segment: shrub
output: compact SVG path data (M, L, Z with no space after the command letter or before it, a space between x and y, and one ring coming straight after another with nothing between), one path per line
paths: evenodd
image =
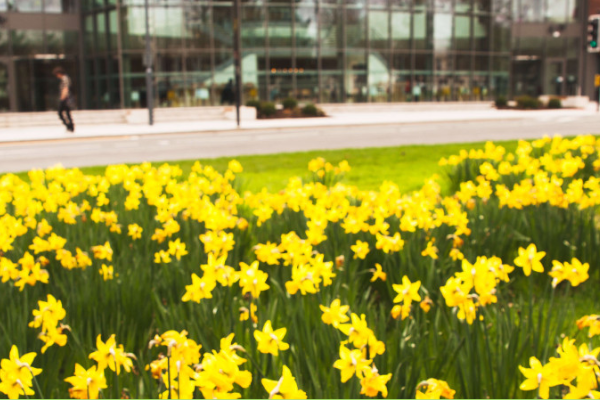
M261 103L259 111L260 114L265 117L269 117L275 115L276 111L276 107L274 103L272 102L263 102L265 103Z
M320 110L313 104L306 104L302 109L302 114L306 116L311 116L315 117L321 115L320 112Z
M562 103L560 99L558 98L553 98L549 100L548 104L548 108L551 109L558 109L562 108Z
M520 96L515 99L517 103L517 108L522 109L539 109L541 106L541 102L536 98L529 96Z
M283 100L283 105L284 109L292 110L296 108L298 105L298 103L296 99L292 98L285 98L287 99Z
M253 107L257 109L257 113L260 109L260 104L261 104L259 100L249 100L246 102L246 106L249 107Z
M502 96L498 96L495 101L495 104L496 108L503 108L507 107L508 103L508 101L506 97Z

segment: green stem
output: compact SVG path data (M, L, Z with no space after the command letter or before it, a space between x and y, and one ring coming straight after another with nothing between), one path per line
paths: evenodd
M42 391L40 387L37 379L33 374L30 368L31 375L32 373L33 380L36 386L36 388L41 399L43 399L45 398ZM88 397L89 399L89 396Z
M167 374L168 372L168 399L171 399L171 379L170 360L170 356L168 356L167 359L168 369Z

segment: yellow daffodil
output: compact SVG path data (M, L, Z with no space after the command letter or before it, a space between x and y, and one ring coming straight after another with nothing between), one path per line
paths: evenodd
M258 345L258 349L261 353L270 354L277 356L279 352L289 349L289 344L282 342L287 332L287 328L282 328L275 330L273 330L270 319L265 324L262 331L254 330L254 337L256 340Z

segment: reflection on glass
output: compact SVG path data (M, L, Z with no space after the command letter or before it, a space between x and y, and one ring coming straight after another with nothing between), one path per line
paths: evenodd
M292 47L292 8L285 6L274 6L268 8L269 20L268 32L269 38L269 45L273 47Z
M145 48L145 12L143 8L135 7L126 7L121 10L122 20L121 26L122 28L122 45L124 49L137 49L141 50ZM86 32L88 27L87 18L86 19Z
M546 20L550 22L565 23L570 13L568 9L569 4L569 0L546 0L547 2L545 10L545 16Z
M311 47L316 46L318 39L318 15L316 7L312 6L313 7L299 7L294 10L295 18L296 47Z
M320 42L321 48L343 48L342 28L343 20L341 10L330 8L322 8L320 11L320 30L321 40Z
M78 46L78 33L71 31L60 31L48 30L45 32L46 36L46 44L48 53L59 54L70 54L74 55L77 54Z
M244 6L242 9L241 43L242 48L264 48L266 44L266 18L264 8L261 6Z
M413 33L414 49L425 49L429 48L429 42L427 36L427 21L425 13L414 13L413 16Z
M525 1L513 1L513 8L515 8L514 17L516 21L531 22L543 22L543 17L542 13L543 7L543 0L529 0Z
M319 81L317 73L301 73L296 76L296 98L301 101L315 103L319 102Z
M183 10L178 7L156 7L151 11L152 19L153 38L158 49L164 49L181 48L183 44L182 39L182 27L184 24Z
M473 0L474 2L474 11L477 13L489 13L491 10L491 0Z
M8 31L3 29L0 29L0 54L8 54Z
M391 66L390 54L383 52L370 52L368 60L368 80L369 86L368 91L369 101L376 102L387 102L390 91L389 87L390 79L390 64Z
M96 52L102 52L107 50L106 22L105 13L97 13L96 16Z
M437 51L446 51L450 50L451 46L452 28L452 16L449 14L434 14L434 49Z
M455 0L455 12L458 13L463 12L467 12L471 11L471 6L472 0Z
M491 19L487 16L476 16L473 20L473 33L474 51L488 51L490 48L490 25Z
M213 4L213 24L212 31L215 49L233 49L233 30L231 12L231 6L227 5L222 6L222 5Z
M484 72L489 70L490 66L490 57L487 55L476 55L474 58L474 70Z
M393 12L391 16L392 22L392 48L400 50L406 50L410 49L410 38L411 18L411 14L407 12Z
M12 51L14 55L33 55L35 54L44 53L43 36L43 31L39 30L16 30L11 32L12 46Z
M211 8L206 4L193 4L186 5L184 10L183 33L184 43L186 48L201 49L206 49L210 48L211 24ZM242 43L244 46L244 26L242 23Z
M42 12L42 0L14 0L13 4L16 11L21 12Z
M366 9L346 9L346 47L350 48L355 47L365 47L366 41Z
M510 44L511 28L510 21L506 17L497 15L494 17L493 30L493 51L499 52L504 51L510 51Z
M433 4L436 11L437 12L451 12L452 8L452 0L433 0Z
M469 16L461 15L456 15L454 19L454 39L455 43L454 48L457 50L471 50L471 19Z
M385 11L369 11L369 39L371 48L380 49L384 49L389 48L389 13Z
M471 55L467 54L457 54L456 57L455 61L456 65L456 71L462 73L470 73L471 69L471 59L472 59Z

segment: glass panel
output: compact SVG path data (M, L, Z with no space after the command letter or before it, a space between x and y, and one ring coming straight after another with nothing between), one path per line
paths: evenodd
M473 28L474 50L477 51L490 51L490 25L491 21L490 17L484 16L477 16L473 18Z
M213 29L214 45L216 49L233 49L233 30L231 12L231 6L223 6L214 4L213 7Z
M316 46L318 39L318 15L316 7L298 7L295 11L295 25L296 47L311 47Z
M544 42L543 38L531 37L514 37L513 40L513 44L512 48L515 54L521 55L541 57L544 47Z
M321 43L320 41L321 48L343 48L342 27L343 21L341 11L336 9L326 8L322 8L320 14L320 27Z
M567 58L572 59L577 59L579 56L578 52L579 50L579 39L577 38L571 38L567 39Z
M467 54L457 54L455 59L456 65L456 69L457 73L461 73L466 74L470 73L471 67L471 61L472 59L471 55Z
M394 74L392 80L392 89L391 102L397 102L412 101L412 90L411 79L410 74Z
M209 76L212 72L211 63L211 58L210 54L206 53L201 53L197 54L189 54L184 57L185 68L187 72L209 74Z
M392 60L393 60L392 64L392 68L394 73L400 73L405 75L410 73L412 68L411 65L411 53L398 53L393 55Z
M413 16L413 31L414 49L429 49L429 41L427 35L427 21L425 13L415 13Z
M185 47L197 49L205 49L210 48L211 24L211 8L207 5L193 4L185 7L185 22L182 27ZM244 25L242 22L242 44L244 47Z
M121 9L122 19L122 33L123 49L145 49L145 23L146 17L144 8L134 7L125 7ZM87 30L87 23L86 28Z
M13 0L14 7L16 11L21 12L42 12L42 0Z
M264 8L261 6L243 6L242 11L241 44L243 48L264 48L266 41L266 18Z
M520 1L513 1L513 5L516 9L515 16L516 21L530 22L543 22L543 17L542 13L543 9L543 0L522 0Z
M546 0L547 2L545 10L545 16L547 21L552 22L565 23L569 14L568 6L569 4L569 0Z
M321 49L321 69L325 71L336 71L341 73L343 69L343 53L341 50L337 50Z
M78 54L78 36L77 32L67 31L57 31L48 30L46 33L46 38L47 52L57 54Z
M266 83L264 78L266 66L265 57L265 49L253 51L246 51L242 53L242 59L241 63L242 69L243 95L242 104L251 99L259 99L259 90L264 88Z
M568 0L567 13L567 23L576 22L578 18L578 0Z
M511 34L510 21L506 18L502 16L497 15L494 19L493 30L494 28L493 41L493 51L499 52L502 51L510 51L510 38Z
M0 112L5 112L9 110L10 104L9 106L8 85L8 72L6 64L0 62Z
M565 51L566 39L561 37L558 38L550 37L546 39L546 47L547 45L546 54L547 57L565 57Z
M183 46L182 37L182 26L184 25L183 16L183 9L178 7L169 8L165 7L158 7L152 9L151 13L152 17L151 29L153 30L153 38L158 49L167 49L180 48ZM145 32L145 25L144 27L144 34Z
M43 36L43 31L39 30L17 30L12 32L12 51L14 55L31 55L44 53Z
M118 27L117 10L112 10L108 12L109 20L109 41L110 47L112 51L116 51L118 46Z
M491 10L491 0L474 0L474 11L477 13L489 13Z
M10 3L6 0L0 0L0 12L4 12L7 11L12 8L12 0Z
M295 67L305 72L312 71L316 73L318 70L318 63L317 52L316 48L311 49L307 48L305 49L297 49L296 54L296 60Z
M388 7L388 0L368 0L367 4L370 9L387 9Z
M63 1L61 0L44 0L44 12L47 13L62 13L63 11L62 5Z
M386 11L369 11L369 39L371 48L380 49L389 49L389 13Z
M318 74L314 73L305 73L299 73L296 77L296 98L300 101L315 103L319 102L319 85Z
M0 29L0 54L8 54L8 31L6 30Z
M457 50L471 50L471 19L469 16L459 15L454 16L454 41L455 43L454 48Z
M495 72L500 72L509 73L510 63L510 59L507 57L494 57L492 63L492 70Z
M433 0L434 7L437 13L438 12L451 12L452 10L452 0Z
M552 95L562 95L563 91L564 79L563 62L548 62L546 65L546 82L545 93Z
M184 105L184 100L185 96L183 86L184 88L184 77L182 73L172 73L167 76L157 77L157 93L158 107L180 107Z
M410 0L390 0L390 6L394 9L399 9L406 10L410 9L410 8L412 1Z
M436 51L447 51L451 49L452 27L452 15L448 14L434 14L434 47Z
M517 59L513 64L513 74L512 79L513 83L513 94L516 96L523 95L538 96L542 94L542 86L541 82L542 70L542 64L540 60L521 60Z
M471 84L473 89L471 90L472 96L471 100L478 101L482 101L489 100L489 77L485 75L475 75L472 80Z
M268 8L269 18L269 24L268 28L269 40L269 45L273 47L292 47L292 11L291 7L278 6L274 6Z
M366 43L365 41L366 35L366 11L363 9L346 9L346 48L365 47Z
M96 52L102 52L107 50L106 22L105 14L103 12L96 15Z
M566 82L566 91L567 91L566 95L571 96L577 95L578 91L578 60L567 60Z
M280 102L288 97L292 97L294 92L293 87L293 74L277 72L270 74L270 80L269 93L268 95L269 101Z
M472 4L471 6L471 4L472 0L455 0L455 12L459 13L462 12L467 12L471 11Z
M500 14L504 16L510 16L510 12L511 0L492 0L492 9L495 14ZM516 4L519 1L515 1Z
M390 83L390 76L391 54L384 52L370 52L368 60L368 78L369 88L368 92L369 100L373 102L387 102L390 91L389 85Z
M338 103L342 102L343 88L344 82L342 74L326 73L322 74L322 78L320 94L320 103Z
M411 17L411 13L401 12L393 12L391 17L392 19L392 48L395 49L410 50L410 39Z
M474 61L474 70L476 71L485 72L489 70L490 62L490 57L487 55L476 55Z

